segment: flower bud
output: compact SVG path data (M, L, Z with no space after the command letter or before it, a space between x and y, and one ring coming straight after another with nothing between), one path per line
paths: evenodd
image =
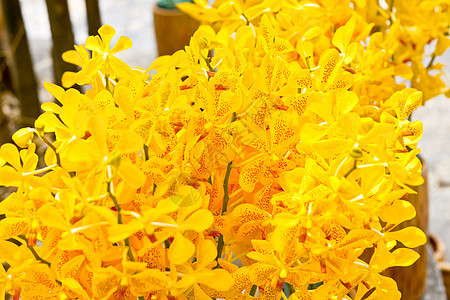
M200 50L206 49L209 48L210 43L209 42L205 37L199 37L198 42L198 46Z
M28 147L31 143L34 136L34 133L36 133L36 129L27 127L26 128L22 128L15 132L12 137L13 140L19 147L24 148Z
M61 239L65 239L69 237L70 236L70 232L66 231L61 234Z
M59 293L59 298L60 300L64 300L68 299L68 297L65 293L61 293L60 295Z
M350 152L350 156L356 160L360 160L363 156L363 152L358 148L353 148Z

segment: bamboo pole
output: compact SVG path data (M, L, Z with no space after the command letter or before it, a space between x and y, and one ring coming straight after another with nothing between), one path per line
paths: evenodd
M88 27L88 31L89 35L96 35L98 30L101 26L102 25L101 21L99 5L98 0L85 0L87 15Z
M20 101L21 112L22 116L22 125L32 125L34 121L40 113L40 105L38 97L36 79L34 73L27 37L21 11L19 0L1 0L5 31L5 40L6 56L8 67L11 73L13 89Z
M52 36L53 45L52 50L53 63L55 80L55 84L61 85L61 77L65 71L77 71L77 66L64 62L61 57L64 52L68 50L72 50L74 47L74 36L70 19L69 9L67 0L46 0L48 14Z

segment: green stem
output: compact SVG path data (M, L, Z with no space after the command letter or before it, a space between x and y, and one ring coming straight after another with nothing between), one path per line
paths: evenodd
M389 8L389 17L390 25L394 24L393 23L393 19L392 16L394 5L394 0L392 0L390 5Z
M110 89L109 80L109 76L107 75L104 76L105 82L105 89L111 93L112 93Z
M228 163L226 172L223 184L224 194L222 208L221 214L222 212L222 214L227 211L227 209L229 198L228 186L229 178L231 171L232 161ZM224 245L224 241L223 236L224 235L220 234L217 247L217 255L216 259L217 261L220 257L221 258Z
M205 61L210 72L214 72L214 70L211 65L208 59L206 58L201 54L200 54L204 61Z
M48 265L50 268L51 264L51 263L41 258L33 247L27 245L27 247L31 252L36 259L37 260L44 264Z
M309 71L311 72L311 68L310 63L311 56L306 56L305 59L306 64Z
M107 183L107 193L112 200L114 204L117 211L118 217L118 224L123 224L122 216L121 212L121 208L112 190L112 184L113 186L112 177L109 177ZM127 238L129 237L125 238L124 242L128 249L127 254L128 258L129 256L130 261L135 261L134 257L132 253L130 245L129 238Z
M247 27L250 23L250 22L246 15L242 12L241 13L241 14L244 18L246 22Z
M257 289L257 286L255 285L253 285L250 291L249 295L254 297L256 293Z
M429 63L426 68L427 69L431 68L433 64L436 57L436 55L434 52L431 57L431 59Z
M167 250L170 246L170 242L168 239L164 241L165 250L166 248Z
M216 259L217 261L220 257L221 258L224 245L224 241L223 236L221 233L218 240L217 251L217 255Z
M229 198L229 193L228 188L229 178L231 171L232 165L232 161L228 163L226 172L223 185L224 193L222 208L222 215L225 211L226 212L228 204Z
M50 267L51 265L51 263L41 258L36 251L32 246L27 245L27 247L33 255L37 261L41 262L41 263L45 264ZM19 245L23 244L23 243L13 238L11 238L7 240L7 241L11 242L17 245ZM18 237L22 239L27 243L27 239L25 235L19 235ZM60 284L61 284L58 280L57 282Z
M38 254L33 247L27 245L27 247L31 252L35 258L37 260L44 264L48 265L50 268L51 263L41 258ZM11 242L12 242L17 245L18 244L23 244L23 243L13 238L12 238L8 240ZM19 235L18 237L22 239L27 243L27 239L25 235Z
M149 149L147 145L144 145L144 154L145 160L149 160Z
M357 161L355 158L352 168L343 176L346 178L355 170L357 169Z
M133 254L131 250L129 239L128 236L125 240L125 244L128 248L127 255L131 262L132 261L134 262L135 260Z
M237 119L237 113L235 112L232 113L231 123L236 121Z
M288 298L293 294L295 293L295 289L293 285L287 282L284 282L283 289L284 292L287 298Z
M115 206L118 216L118 224L123 224L121 210L121 208L115 196L112 191L112 184L113 186L112 178L110 178L107 182L107 192L109 196L112 200Z

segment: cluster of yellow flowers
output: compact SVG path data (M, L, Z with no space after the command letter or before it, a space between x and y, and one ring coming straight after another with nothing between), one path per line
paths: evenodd
M0 204L0 261L10 264L7 270L0 266L0 298L5 290L18 299L242 299L401 299L395 281L380 274L386 267L411 265L419 256L411 249L426 242L425 234L418 228L395 229L398 224L415 216L415 209L404 197L423 181L417 146L422 133L422 123L407 118L423 101L422 90L428 98L444 92L445 85L439 80L441 65L434 63L434 55L441 55L448 46L449 1L396 1L382 8L377 0L244 1L216 1L213 8L204 3L184 4L182 8L220 28L202 25L184 50L157 59L148 70L130 67L113 55L132 46L130 39L121 36L113 48L110 43L115 31L108 24L99 29L99 36L90 36L85 43L64 54L64 59L80 66L81 71L63 75L64 88L77 84L91 86L85 94L46 83L46 88L60 103L45 103L34 128L22 128L12 136L17 145L5 144L0 148L0 184L18 189ZM43 168L37 169L36 137L48 145ZM424 46L436 48L428 67L423 67ZM411 81L411 89L396 82L396 75ZM361 254L367 249L374 249L370 258L363 261ZM147 73L151 68L158 71L150 80Z

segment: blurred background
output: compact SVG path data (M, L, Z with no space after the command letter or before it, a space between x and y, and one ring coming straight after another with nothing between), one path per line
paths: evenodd
M100 18L100 24L110 24L117 32L113 39L112 44L122 35L130 37L134 45L131 49L118 53L117 56L133 67L138 66L146 69L157 56L157 50L153 25L153 19L152 8L156 0L120 0L116 1L104 0L96 0L99 6ZM53 80L52 37L46 0L19 0L29 44L34 71L37 78L39 97L40 101L48 101L53 98L43 88L43 82ZM94 1L76 0L67 0L74 37L75 44L83 44L89 35L88 20L86 3ZM57 0L49 2L65 2Z
M0 118L1 135L8 137L17 125L30 123L30 119L20 117L17 98L21 96L11 91L14 87L12 78L14 74L5 74L5 71L16 72L11 67L9 60L13 60L19 39L26 33L28 43L31 62L30 68L26 69L20 65L23 61L23 55L16 59L16 65L20 68L19 72L34 72L39 102L52 101L52 97L43 87L43 82L54 81L54 71L52 53L52 32L49 20L54 13L60 16L62 11L47 11L47 3L56 2L65 2L66 0L2 0L4 14L3 23L8 17L17 18L10 15L10 10L13 2L20 4L24 24L24 28L17 27L15 36L7 37L2 29L1 64L1 70L3 74L1 88L1 99L4 116ZM450 260L450 100L442 96L430 101L413 113L413 120L422 120L424 127L424 133L420 146L428 168L429 208L429 231L440 237L446 247L445 256ZM67 0L70 19L75 44L84 43L89 34L88 17L86 5L98 5L100 24L108 24L114 27L117 33L113 40L113 44L122 35L130 37L134 45L131 49L121 52L117 56L133 67L138 66L146 69L158 55L157 50L152 11L156 0ZM448 51L439 60L448 66L446 71L450 74L450 53ZM67 33L68 25L58 25L54 30ZM447 75L446 81L450 83L450 75ZM33 93L29 89L25 88L26 93Z

